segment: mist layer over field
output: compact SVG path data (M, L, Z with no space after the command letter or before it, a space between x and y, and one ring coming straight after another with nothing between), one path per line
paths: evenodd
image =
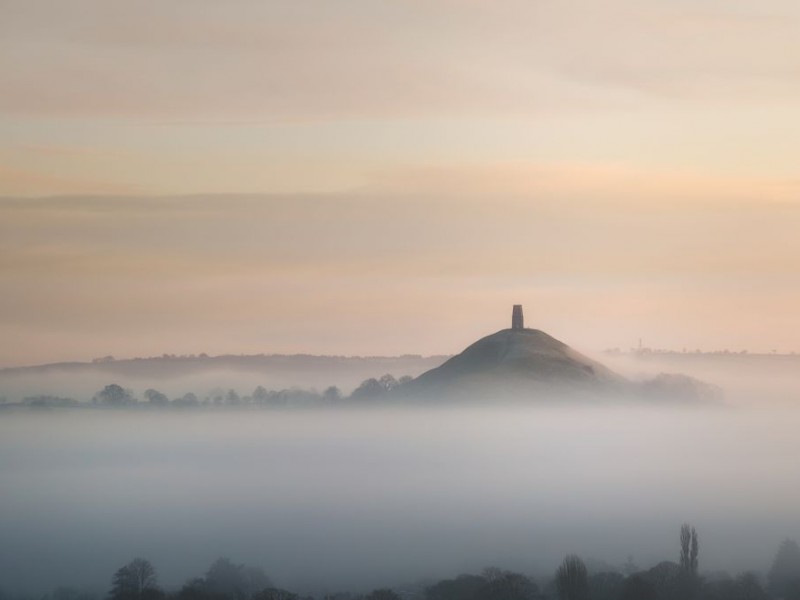
M800 452L796 409L583 407L376 409L369 410L140 412L91 410L44 413L6 413L0 420L0 472L3 486L0 508L0 579L7 590L47 591L57 584L92 587L104 592L114 570L137 555L154 562L166 587L176 586L203 572L218 555L263 567L277 584L300 591L356 589L447 576L493 564L532 574L549 574L566 552L577 552L587 559L621 566L630 554L641 568L677 556L679 524L689 520L700 532L700 569L766 569L781 538L799 534L800 473L795 462Z
M321 390L333 385L348 393L365 379L386 373L415 376L442 363L447 357L425 357L414 355L395 357L358 357L291 355L251 355L253 356L179 357L102 361L93 363L66 363L16 369L0 369L0 397L10 402L19 401L25 397L41 395L66 396L82 401L87 401L107 384L116 383L139 394L149 388L155 388L173 398L192 392L202 399L218 390L235 389L240 395L248 395L259 385L272 389L299 387L305 389L315 388Z

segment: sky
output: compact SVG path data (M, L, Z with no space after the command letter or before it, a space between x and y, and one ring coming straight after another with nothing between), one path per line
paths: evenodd
M584 351L644 344L664 348L800 351L800 235L800 114L800 5L787 1L635 0L415 1L83 1L0 0L0 334L0 366L174 353L449 354L509 323L511 304L524 304L528 326L541 328Z

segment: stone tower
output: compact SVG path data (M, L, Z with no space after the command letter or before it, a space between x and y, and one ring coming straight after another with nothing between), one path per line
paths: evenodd
M524 329L524 323L522 305L514 305L512 313L512 330L520 330Z

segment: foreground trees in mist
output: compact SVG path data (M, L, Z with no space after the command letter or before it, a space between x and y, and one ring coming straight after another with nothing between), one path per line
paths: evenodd
M284 600L291 596L276 594L283 591L273 589L272 583L262 569L234 563L229 559L223 557L216 560L208 569L204 577L192 580L185 585L178 594L178 598L185 600L202 600L216 598L222 598L234 600L246 600L255 599L257 594L261 594L257 600ZM271 596L262 594L270 590L275 593Z
M461 575L453 579L441 581L425 589L425 600L533 600L539 598L539 589L536 583L523 575L495 568L486 568L481 575Z
M346 593L321 596L318 600L770 600L800 600L800 546L792 540L785 540L779 547L769 573L767 590L760 576L749 572L733 577L723 574L699 574L699 546L697 532L688 524L680 529L678 561L664 561L646 570L622 569L626 574L614 571L590 573L584 561L575 554L567 555L551 577L542 580L541 585L525 575L496 568L485 569L481 574L464 574L427 585L398 591L387 588L379 588L367 594ZM158 588L155 567L145 559L137 558L115 571L107 600L313 600L300 597L297 593L276 587L262 569L234 563L229 558L219 558L210 565L203 576L192 579L176 590L164 591ZM66 588L59 588L40 600L99 600L94 595ZM30 598L13 598L0 592L0 600L30 600Z
M770 600L770 595L765 591L756 575L752 573L745 573L740 575L735 579L729 579L706 583L703 587L702 600Z
M688 576L697 576L698 566L698 537L695 528L687 524L681 526L680 539L681 548L680 559L680 567Z
M556 587L558 594L559 600L588 600L589 596L588 577L587 569L584 562L575 554L566 556L564 560L557 570L555 576Z
M793 540L786 539L781 543L770 570L768 577L770 594L793 600L800 600L800 546Z
M132 392L123 388L117 384L109 384L97 393L92 399L93 403L107 406L118 407L128 406L136 403L136 400L133 396Z
M112 577L112 588L109 594L110 600L156 600L164 596L157 586L157 578L155 570L150 562L141 558L135 558L131 562L117 570Z
M164 394L152 388L145 391L144 395L150 405L155 406L166 406L170 403L168 397Z
M138 408L161 409L169 407L185 409L198 407L259 408L298 408L352 406L364 406L402 397L404 388L414 379L409 376L395 377L389 373L377 378L370 378L363 381L347 396L337 386L329 386L321 392L314 389L293 388L270 390L259 384L249 395L241 395L234 389L212 389L203 396L188 392L172 399L162 391L148 387L139 399L132 391L116 383L110 383L99 390L89 399L80 400L52 395L34 395L25 397L21 401L10 403L0 397L0 404L5 408L18 406L33 408L71 408L91 406L105 408Z
M243 407L278 408L329 407L350 404L376 401L386 397L391 392L400 389L413 379L407 375L397 379L389 373L377 379L372 377L364 381L348 396L344 396L337 386L329 386L322 392L294 387L289 389L269 390L259 384L250 395L240 396L236 390L232 389L225 390L217 389L211 391L201 400L193 391L171 400L161 391L151 388L144 391L144 401L140 402L132 392L115 383L107 385L92 396L92 404L96 406L121 408L138 406L152 408L162 408L170 406L177 408L190 408L206 406L238 408ZM25 398L23 404L27 406L63 407L81 405L78 401L47 396Z

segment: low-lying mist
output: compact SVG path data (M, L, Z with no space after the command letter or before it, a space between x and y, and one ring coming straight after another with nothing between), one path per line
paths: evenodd
M218 556L263 567L277 585L298 591L355 590L449 576L494 565L534 575L549 575L567 552L577 552L591 564L623 565L630 557L641 568L678 556L678 526L688 520L700 531L700 570L766 570L781 539L800 534L797 517L800 494L798 408L762 409L754 402L750 408L687 408L616 406L355 409L290 411L97 411L9 412L0 417L0 473L3 477L0 510L0 581L5 589L41 593L62 584L106 591L112 572L135 556L144 556L157 566L162 584L169 589L200 573Z
M149 388L158 389L172 399L191 392L202 398L212 395L218 390L234 389L242 396L250 394L260 385L270 389L298 388L322 390L335 385L347 394L365 379L386 373L415 376L442 363L447 357L409 355L397 357L353 357L294 355L252 355L248 356L218 356L164 357L144 359L106 360L90 363L70 363L21 368L0 369L0 401L18 402L29 396L52 396L67 397L86 402L107 384L115 383L140 395Z

